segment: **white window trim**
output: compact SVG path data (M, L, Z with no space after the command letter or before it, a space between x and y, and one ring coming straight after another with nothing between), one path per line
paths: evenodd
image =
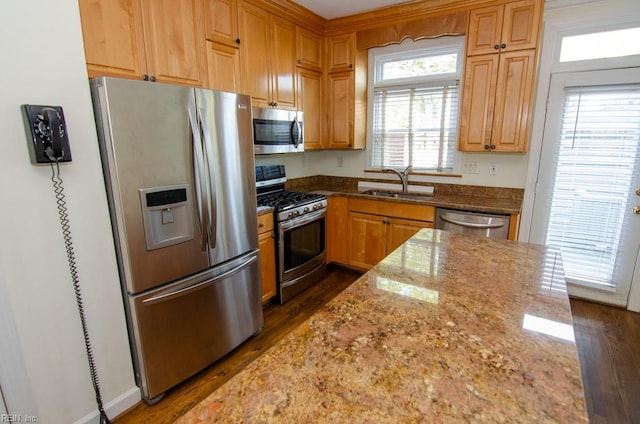
M373 167L373 118L372 120L375 76L379 71L376 67L376 56L404 57L403 53L415 50L430 49L432 53L439 50L448 51L454 46L458 53L457 70L456 75L450 74L441 74L437 76L437 80L448 79L459 79L462 85L464 58L464 36L446 36L415 41L406 38L402 43L381 47L371 48L368 52L367 114L366 137L366 169L378 169ZM449 173L432 173L440 176L457 175L461 173L462 165L462 153L456 149L453 171ZM403 78L380 84L378 86L400 86L413 83L416 78ZM428 78L420 77L421 82Z

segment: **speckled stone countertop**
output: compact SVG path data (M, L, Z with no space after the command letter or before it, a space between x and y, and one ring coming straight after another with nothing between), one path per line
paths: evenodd
M301 191L314 191L329 195L336 194L395 202L416 203L448 208L490 213L511 214L521 214L524 190L516 189L475 186L465 186L450 184L425 183L420 185L434 186L434 196L424 196L421 200L409 199L399 199L384 197L374 197L364 194L358 190L357 183L359 179L343 177L316 176L291 180L287 181L287 189ZM388 180L373 180L366 181L389 182Z
M543 246L423 229L316 313L180 419L179 423L219 422L250 423L425 423L453 422L512 423L586 423L587 419L569 302L559 255Z

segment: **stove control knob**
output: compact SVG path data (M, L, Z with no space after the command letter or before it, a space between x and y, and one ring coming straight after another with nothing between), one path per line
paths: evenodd
M313 210L316 210L320 208L320 204L314 204L313 206Z
M305 207L304 210L305 213L308 213L310 211L309 207Z
M294 212L289 212L288 215L289 219L290 218L294 216Z
M295 216L299 216L300 215L300 211L298 210L297 209L294 213Z

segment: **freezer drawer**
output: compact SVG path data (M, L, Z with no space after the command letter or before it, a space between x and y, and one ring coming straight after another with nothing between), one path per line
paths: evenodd
M151 403L168 389L204 368L233 349L258 331L263 325L258 255L256 251L213 269L159 290L146 294L129 298L133 329L137 337L132 339L136 376L146 401Z
M460 233L496 238L508 239L510 219L509 215L492 214L436 208L436 217L435 228L438 229Z

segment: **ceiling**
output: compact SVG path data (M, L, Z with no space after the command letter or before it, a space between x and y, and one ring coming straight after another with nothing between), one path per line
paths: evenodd
M292 0L296 3L327 19L331 19L360 13L376 9L387 6L409 2L406 0Z

